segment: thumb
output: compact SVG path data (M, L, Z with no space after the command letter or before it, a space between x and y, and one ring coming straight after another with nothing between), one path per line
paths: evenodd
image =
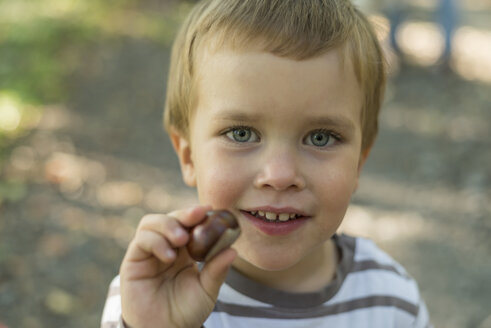
M236 250L232 248L228 248L218 254L207 263L205 265L202 270L200 274L200 278L201 284L204 289L210 297L212 297L215 302L217 298L219 290L225 279L227 275L229 269L231 265L237 254Z

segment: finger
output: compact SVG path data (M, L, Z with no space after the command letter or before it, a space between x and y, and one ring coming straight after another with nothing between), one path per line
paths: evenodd
M167 215L175 218L185 227L189 228L194 226L203 220L206 216L206 212L210 211L213 207L206 205L197 205L187 209L177 210L170 213Z
M144 217L141 222L138 229L152 231L161 234L169 243L173 248L178 248L183 246L187 243L189 238L189 234L185 227L182 226L176 218L166 215L155 214L151 214Z
M218 254L208 262L204 266L200 274L200 280L201 284L206 292L213 300L217 299L219 290L221 286L225 280L226 276L231 265L237 254L236 250L229 248L224 250Z
M164 263L172 263L176 257L176 253L165 238L157 232L149 230L139 230L136 235L134 240L130 244L126 256L126 261L142 261L154 256Z

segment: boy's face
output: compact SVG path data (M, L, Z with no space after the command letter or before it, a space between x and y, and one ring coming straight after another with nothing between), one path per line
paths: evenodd
M348 60L341 61L339 52L333 51L312 59L297 61L262 52L237 52L224 50L206 54L199 60L197 106L191 120L189 141L173 133L172 138L180 159L185 182L197 188L201 203L231 210L238 217L242 230L241 238L233 245L242 259L257 267L267 270L280 270L288 268L321 249L321 245L335 233L344 216L352 194L356 188L361 167L365 159L361 151L361 127L360 123L361 93Z

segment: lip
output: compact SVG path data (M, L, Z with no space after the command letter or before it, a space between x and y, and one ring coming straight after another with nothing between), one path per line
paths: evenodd
M283 208L279 211L272 208L266 209L269 207L262 207L259 209L251 209L251 211L266 211L276 213L293 213L298 214L303 216L298 218L284 222L280 222L276 221L268 222L265 220L260 219L249 213L249 210L240 210L241 214L258 229L265 234L271 236L284 236L289 234L300 228L307 222L310 217L305 215L300 212L293 209Z

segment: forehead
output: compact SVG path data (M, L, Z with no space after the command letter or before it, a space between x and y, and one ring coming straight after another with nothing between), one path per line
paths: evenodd
M344 57L344 50L334 49L316 57L303 60L296 60L277 56L254 48L243 51L225 48L226 49L203 51L197 64L196 81L198 100L196 110L204 111L207 116L217 115L219 111L239 109L254 112L260 116L274 118L288 114L305 115L310 113L314 116L320 116L328 111L339 116L343 115L359 122L362 99L362 94L360 89L350 61Z

